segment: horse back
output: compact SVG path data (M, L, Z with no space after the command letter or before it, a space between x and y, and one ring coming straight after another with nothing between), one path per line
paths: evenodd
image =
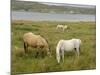
M81 40L79 39L74 39L73 42L74 42L74 46L75 48L79 48L81 43Z

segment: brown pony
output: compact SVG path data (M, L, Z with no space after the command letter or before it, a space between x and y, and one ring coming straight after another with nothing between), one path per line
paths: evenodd
M47 40L42 37L39 35L35 35L34 33L31 32L25 33L23 37L24 45L24 49L26 54L28 50L28 46L30 46L34 48L41 49L45 49L47 51L47 55L50 55L50 51L49 46Z

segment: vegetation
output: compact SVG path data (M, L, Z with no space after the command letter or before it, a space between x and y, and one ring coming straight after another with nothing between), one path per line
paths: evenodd
M14 74L25 73L31 73L44 72L48 72L65 71L80 70L95 69L96 67L96 45L95 40L96 42L96 36L95 38L96 32L95 32L96 27L95 22L58 22L40 21L12 21L11 29L12 45L11 49L12 54L11 59L11 73L14 75ZM51 58L46 55L43 57L41 57L41 55L36 58L35 59L36 49L34 48L29 47L29 53L27 54L24 53L23 43L23 39L22 38L24 33L26 33L27 32L32 32L36 34L39 34L43 36L48 40L50 48L52 55L52 57ZM70 39L73 38L78 38L82 40L81 50L80 51L80 56L78 60L74 52L65 52L65 61L60 63L61 64L57 64L55 53L56 47L57 44L60 39ZM68 31L63 32L60 30L56 30L57 23L58 24L65 24L69 26Z
M70 4L66 4L66 6L61 6L51 5L47 5L42 3L36 2L30 2L26 1L28 2L22 1L12 0L11 5L12 3L11 7L12 5L12 10L18 10L16 11L21 10L28 11L39 12L52 13L69 13L82 14L95 14L96 13L95 6L93 6L95 7L91 6L93 8L91 8L86 7L88 8L84 7L79 6L81 7L70 6Z

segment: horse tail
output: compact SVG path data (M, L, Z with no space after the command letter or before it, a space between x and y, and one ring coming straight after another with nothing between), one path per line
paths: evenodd
M60 55L62 42L64 40L60 40L57 45L56 50L56 58L58 63L60 63Z
M24 43L24 49L25 53L27 53L25 41Z

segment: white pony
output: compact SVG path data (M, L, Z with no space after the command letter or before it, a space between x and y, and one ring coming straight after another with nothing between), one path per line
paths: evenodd
M56 29L63 28L63 25L57 25Z
M67 30L68 26L66 25L57 25L56 29L62 29L64 32L66 28Z
M63 31L66 31L64 30L68 28L68 27L66 24L63 28Z
M56 50L56 54L57 62L60 63L60 57L61 55L64 62L64 51L70 51L74 50L78 53L77 54L79 58L79 53L81 41L80 39L73 39L69 40L60 40L57 45Z

